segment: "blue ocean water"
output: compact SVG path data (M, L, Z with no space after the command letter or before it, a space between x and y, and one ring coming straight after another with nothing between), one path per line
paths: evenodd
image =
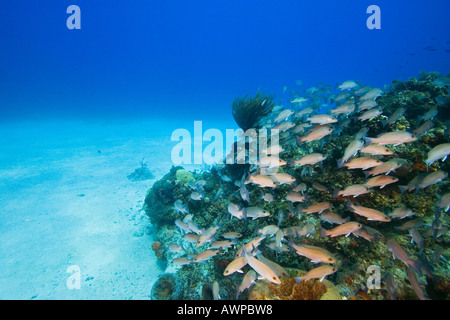
M302 84L303 89L321 84L336 86L349 79L381 89L396 79L404 80L418 76L421 71L436 71L446 76L450 70L449 0L422 1L390 0L294 1L283 0L273 1L141 0L131 1L27 1L19 0L0 2L0 299L148 299L153 284L164 271L151 248L155 231L142 207L148 189L171 169L171 133L178 128L185 128L192 132L194 121L203 121L204 130L238 128L231 114L231 105L235 97L262 90L275 94L275 102L285 104L292 100L290 89ZM149 165L154 177L145 181L132 182L126 177L140 166L140 160ZM381 9L381 29L369 29L367 7L375 5ZM77 266L82 276L81 290L68 289L69 266ZM69 5L80 7L81 29L68 29Z
M138 117L144 114L152 116L168 114L182 117L186 115L202 118L230 117L230 104L234 97L262 88L281 96L283 86L293 87L296 80L302 80L306 87L321 82L334 85L350 79L374 86L383 86L395 79L405 79L417 75L421 70L436 71L446 74L449 68L448 1L376 1L271 1L136 1L129 3L118 1L80 1L75 2L51 1L31 2L25 1L1 2L0 36L2 40L0 53L1 65L0 79L2 116L27 117L55 116L82 117L98 116L102 117L117 116ZM69 30L66 26L68 5L77 4L81 10L81 30ZM381 8L381 30L369 30L366 25L368 7L373 4Z

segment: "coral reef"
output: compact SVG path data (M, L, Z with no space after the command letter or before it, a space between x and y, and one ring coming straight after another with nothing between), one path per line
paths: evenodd
M440 74L423 72L418 78L394 82L374 100L383 110L382 114L363 122L353 113L341 116L331 136L307 143L297 143L294 135L305 136L306 132L299 130L295 135L288 131L280 136L280 142L284 149L280 157L289 164L279 167L279 173L288 173L296 179L296 185L277 184L276 188L264 188L252 183L242 185L242 176L253 170L250 164L230 165L217 165L206 171L178 174L186 171L181 167L174 167L147 192L144 208L156 229L154 240L161 244L162 259L172 264L175 258L184 258L186 262L177 266L176 276L184 286L184 299L210 298L210 289L215 280L219 283L222 299L235 299L235 289L242 281L243 275L237 273L224 277L224 270L235 259L239 249L260 235L258 230L272 225L284 230L295 227L313 226L313 230L306 235L284 235L283 246L274 249L275 235L266 235L257 246L263 256L290 271L290 277L281 277L281 285L258 279L254 287L240 295L239 299L329 299L328 292L334 292L330 299L392 299L394 291L396 299L417 299L418 295L413 288L401 260L393 259L386 239L394 239L413 261L421 261L423 273L416 275L421 288L430 299L449 299L450 260L449 214L436 209L436 203L450 190L449 178L421 189L412 183L416 190L406 191L398 186L407 186L419 175L438 171L449 172L450 161L436 161L429 166L424 162L433 147L449 141L447 126L450 107L447 87L439 84ZM338 169L337 162L360 130L366 128L368 132L366 137L375 137L389 131L412 131L420 127L428 116L434 125L427 130L417 133L417 141L405 144L388 144L393 156L373 156L385 162L396 158L402 165L389 174L399 180L382 188L370 188L368 192L355 197L333 195L333 190L341 190L350 185L366 183L367 178L362 170ZM316 267L311 261L292 252L291 241L297 244L306 244L320 247L332 253L336 258L337 272L321 282L314 280L296 283L293 276ZM306 214L302 209L320 202L329 202L332 206L331 210L343 218L362 223L366 234L332 237L321 237L320 228L329 230L337 226L323 219L324 213ZM400 206L410 208L416 215L402 219L393 218L388 222L374 221L349 210L349 203L376 209L387 215ZM330 92L327 86L319 87L308 92L308 104L299 109L296 105L290 107L297 113L309 107L319 110L325 96L329 105L339 98ZM213 241L225 240L223 234L234 232L243 235L205 261L194 263L192 258L209 249ZM261 218L241 219L230 215L229 206L231 202L239 208L256 207L270 214ZM321 163L299 167L291 167L288 162L318 151L327 158ZM271 117L274 111L246 117L237 115L243 129L257 126L255 123ZM366 289L370 266L379 266L382 278L380 289ZM302 185L309 202L295 203L286 200L286 194ZM194 238L202 234L202 230L216 230L213 238L200 245L186 239L186 233ZM268 98L258 94L255 99L237 99L233 104L234 108L247 103L255 108ZM404 113L388 125L387 120L400 108L405 108ZM307 124L304 117L298 116L291 120L297 127ZM181 251L175 252L169 250L169 244L181 245ZM190 230L181 230L176 221L191 225ZM177 201L188 208L188 212L174 208ZM194 191L201 191L202 198L195 200L191 196ZM263 196L268 193L274 198L270 201L264 200ZM244 274L251 269L247 264L243 269ZM412 235L423 237L411 242ZM248 202L242 195L248 191Z
M183 288L181 283L176 275L167 273L160 276L154 284L151 291L151 300L178 300L183 299Z
M135 171L127 176L128 179L134 182L139 181L143 181L147 180L154 179L154 175L153 174L149 169L147 163L146 163L143 158L140 162L140 167L136 169L135 170Z
M305 271L294 269L288 269L290 276L289 278L281 278L281 284L279 285L271 283L267 281L259 281L251 288L248 299L251 300L340 300L342 299L336 287L329 281L325 279L323 282L316 280L303 281L298 284L292 277L299 277L305 274Z

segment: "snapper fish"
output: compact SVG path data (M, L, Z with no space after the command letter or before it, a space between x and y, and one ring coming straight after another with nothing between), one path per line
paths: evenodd
M289 243L289 245L298 255L303 256L311 260L312 263L318 263L322 262L323 263L332 264L336 262L336 258L330 252L325 249L320 247L303 244L296 245L292 240Z
M352 211L357 214L366 218L370 221L390 222L391 220L390 218L380 211L370 208L355 204L352 204L349 200L347 203L347 207Z
M283 231L283 235L286 236L306 236L308 237L311 233L315 232L315 227L313 224L309 223L302 227L298 226L293 226L282 229Z
M371 109L377 106L379 104L374 100L366 100L364 101L358 105L358 111L362 111Z
M189 212L188 206L181 201L183 200L176 200L174 203L174 207L176 211L181 213L188 214Z
M368 188L379 187L380 187L380 189L384 188L386 185L394 183L398 181L398 178L386 175L382 175L380 176L376 176L372 178L369 179L364 185L368 187Z
M296 182L296 179L292 176L286 173L276 173L271 176L274 181L279 184L292 184Z
M360 150L361 153L365 153L375 155L393 155L393 152L387 148L386 147L373 143L375 144L370 144Z
M222 234L222 237L226 239L237 239L243 236L242 234L235 232L226 232Z
M349 169L360 169L365 170L370 168L379 166L383 164L383 162L377 159L372 158L368 157L361 157L359 158L355 158L344 164L344 166L348 168Z
M351 80L346 80L348 81L345 81L337 87L341 90L346 90L353 89L357 87L358 87L358 85L355 81Z
M355 110L355 104L353 103L344 103L331 110L330 113L333 114L337 115L340 114L345 114L347 115L351 113Z
M382 95L383 91L379 88L372 88L362 96L361 96L359 100L361 101L366 100L374 100L378 97Z
M412 267L417 273L421 274L421 265L419 261L415 261L411 259L406 251L393 239L388 239L387 241L387 245L388 249L393 255L394 259L398 258L400 260L408 267Z
M242 269L247 263L247 262L245 258L246 257L240 256L228 264L223 274L224 276L228 276L236 272L243 273Z
M418 117L418 121L420 122L426 120L424 121L432 119L438 114L438 110L437 108L433 108L427 112L423 115Z
M429 166L430 166L435 162L439 160L445 161L450 153L450 143L444 143L436 146L428 152L427 158L424 162Z
M230 203L228 206L228 211L231 215L232 218L233 216L239 219L241 219L246 218L246 214L245 209L244 209L237 205L233 203Z
M418 181L416 186L417 190L427 188L427 187L438 183L445 179L448 175L449 174L441 170L437 170L437 171L431 173L427 175L422 179Z
M303 137L296 137L297 141L297 145L303 142L310 142L322 139L324 137L332 133L334 129L330 126L324 126L313 130L309 132L307 136Z
M303 195L299 193L290 191L292 192L288 192L285 198L286 200L294 203L299 202L309 201L307 195Z
M290 122L284 122L275 126L273 129L279 130L279 132L283 132L288 130L296 126L294 123Z
M334 228L335 229L327 230L322 227L320 233L321 237L324 237L328 236L330 237L334 237L342 235L346 235L347 238L351 233L355 232L360 229L361 229L362 225L361 223L355 222L350 221L350 222L345 223Z
M395 146L406 143L413 142L417 140L417 137L413 134L406 131L394 131L392 132L384 133L380 135L376 138L365 138L365 139L369 144L376 143L380 145L392 144Z
M192 261L192 260L185 257L179 257L181 258L176 258L172 260L172 264L177 266L181 266L190 264Z
M330 202L322 202L310 206L306 208L301 209L301 212L304 213L312 214L313 213L319 213L319 214L326 210L328 210L332 206Z
M236 300L238 300L240 294L244 291L249 288L254 284L258 277L256 272L252 269L247 272L242 281L236 288Z
M436 205L437 207L442 209L446 212L448 212L450 207L450 193L446 193L441 197Z
M434 127L434 122L431 120L427 120L418 128L412 131L413 133L418 134L423 134L425 133Z
M276 186L275 182L268 176L259 174L254 176L250 175L245 183L251 183L259 185L260 187L264 187L275 188Z
M247 218L252 218L253 220L258 218L270 216L270 213L266 211L259 207L247 207L246 209L245 207Z
M402 107L398 107L394 112L389 118L387 121L382 122L383 125L386 126L390 125L394 123L399 119L402 117L406 110L406 108Z
M339 215L331 211L325 211L319 216L321 220L322 220L331 224L336 224L340 225L350 221L350 218L348 217L344 219Z
M278 122L285 121L294 113L292 110L287 109L282 111L278 114L278 115L274 120L274 122Z
M193 258L192 262L194 262L196 263L205 261L218 254L219 252L219 250L206 250L198 254Z
M291 162L291 166L295 166L297 165L301 166L308 165L314 165L325 160L328 157L324 155L319 153L314 153L312 154L311 154L304 156L298 160L292 160Z
M257 273L263 278L266 279L271 282L277 284L281 284L281 281L279 277L274 270L267 265L256 258L248 254L244 246L243 251L243 257L244 257L247 264Z
M394 171L402 166L401 162L395 159L393 159L386 162L385 162L371 170L367 172L365 172L366 176L366 177L371 176L376 176L382 174L388 175L389 173Z
M296 117L301 117L311 114L314 110L312 108L308 107L298 112L295 116Z
M319 114L307 118L306 120L314 124L318 124L322 125L334 123L338 122L339 121L335 118L327 114Z
M354 198L360 196L358 195L369 193L369 189L366 185L360 184L357 184L348 186L343 190L337 190L336 188L333 194L333 198L335 198L339 196L353 196Z
M336 272L337 268L333 266L329 265L322 265L307 272L304 276L300 277L294 277L294 279L298 284L302 281L307 281L313 279L321 279L318 281L322 282L325 278L327 276Z
M414 216L415 214L412 210L406 207L397 207L399 208L395 208L390 214L390 217L394 219L395 218L399 219L403 219L409 217Z
M376 117L381 115L382 114L382 110L379 108L374 108L376 109L371 109L367 111L360 116L359 115L358 120L363 121L370 120Z
M343 157L339 160L338 161L338 167L341 168L345 162L347 162L351 157L356 155L362 148L364 145L364 141L362 140L353 140L347 147L344 152L344 153Z

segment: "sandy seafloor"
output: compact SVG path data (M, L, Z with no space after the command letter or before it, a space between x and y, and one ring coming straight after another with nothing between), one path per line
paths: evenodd
M137 120L47 120L3 122L0 126L0 299L148 299L154 282L162 272L152 249L152 227L142 208L146 193L153 183L167 173L172 165L170 153L176 142L171 142L170 138L173 130L179 128L193 129L193 121L176 122L165 119L141 119ZM126 176L140 166L139 162L144 157L156 179L136 182L130 181ZM66 283L70 273L65 272L70 265L79 266L81 273L81 288L69 290ZM204 122L204 126L222 129L231 128L229 124ZM184 167L191 170L197 167L193 165Z

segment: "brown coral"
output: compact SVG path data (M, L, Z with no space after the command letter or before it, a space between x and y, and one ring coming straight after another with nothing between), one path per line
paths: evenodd
M287 278L280 278L281 284L277 285L264 280L265 281L258 281L255 286L251 290L249 296L249 300L336 300L341 298L337 290L332 283L326 280L322 282L315 280L303 281L297 284L293 276L302 276L306 272L295 269L288 269L289 272L293 277Z
M158 259L162 259L164 254L163 250L162 249L162 243L158 241L154 241L152 244L152 248L156 255Z

